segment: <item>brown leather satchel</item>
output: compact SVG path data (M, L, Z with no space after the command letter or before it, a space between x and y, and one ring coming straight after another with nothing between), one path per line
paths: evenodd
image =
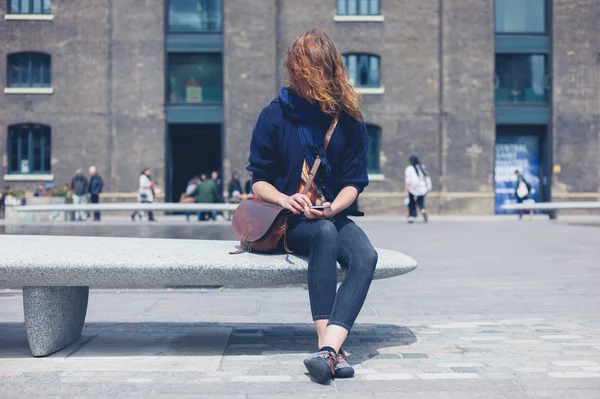
M255 199L243 200L233 214L232 223L233 232L240 241L240 248L236 251L230 253L233 254L238 254L246 250L267 253L275 250L281 239L284 238L284 248L286 252L291 253L287 245L287 239L286 232L288 225L288 219L292 214L292 212L278 205ZM318 155L311 169L307 183L302 191L305 195L313 185L314 178L317 172L321 162ZM323 148L326 149L338 122L337 116L331 123L324 139Z

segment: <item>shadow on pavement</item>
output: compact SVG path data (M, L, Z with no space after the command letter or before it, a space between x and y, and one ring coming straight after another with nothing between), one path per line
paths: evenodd
M70 346L48 357L50 358L121 357L204 356L249 356L299 354L307 354L316 351L317 336L311 324L255 323L234 324L228 323L93 323L86 323L81 338ZM372 358L387 359L401 358L400 354L382 354L378 350L389 347L399 347L411 345L417 341L415 334L407 327L387 324L357 324L344 345L344 349L351 354L352 364L359 364ZM0 323L0 358L31 358L23 323Z

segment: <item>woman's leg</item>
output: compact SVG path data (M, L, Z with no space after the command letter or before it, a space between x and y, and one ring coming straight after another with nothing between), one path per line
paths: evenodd
M409 217L415 217L417 216L416 203L416 198L413 194L409 193Z
M347 269L347 275L337 292L323 341L323 346L328 346L339 351L354 323L365 301L375 270L378 258L377 252L364 232L352 221L346 218L341 218L335 221L335 225L338 231L338 259L341 265Z
M427 211L425 207L425 196L418 196L417 199L417 204L421 213L423 216L425 222L428 222Z
M291 225L287 232L288 246L292 251L302 254L309 254L308 269L308 286L312 315L319 338L319 347L322 347L323 336L335 300L337 279L336 273L338 250L338 235L336 227L330 220L318 220L312 221L302 220Z

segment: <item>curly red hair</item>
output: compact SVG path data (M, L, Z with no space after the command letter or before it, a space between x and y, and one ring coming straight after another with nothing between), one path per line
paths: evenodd
M349 82L344 61L342 56L337 49L331 37L323 29L313 29L299 36L289 48L286 55L285 62L286 79L290 88L302 97L312 102L318 102L322 111L332 116L344 112L361 122L360 103L355 92Z

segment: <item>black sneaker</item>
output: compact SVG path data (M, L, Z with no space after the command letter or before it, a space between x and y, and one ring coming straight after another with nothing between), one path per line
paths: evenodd
M348 363L347 355L341 348L338 354L337 360L334 365L334 376L337 378L350 378L354 376L355 372L354 368Z
M335 375L335 364L338 359L338 356L328 351L321 351L311 355L304 360L304 365L309 373L318 383L323 384L327 383Z

